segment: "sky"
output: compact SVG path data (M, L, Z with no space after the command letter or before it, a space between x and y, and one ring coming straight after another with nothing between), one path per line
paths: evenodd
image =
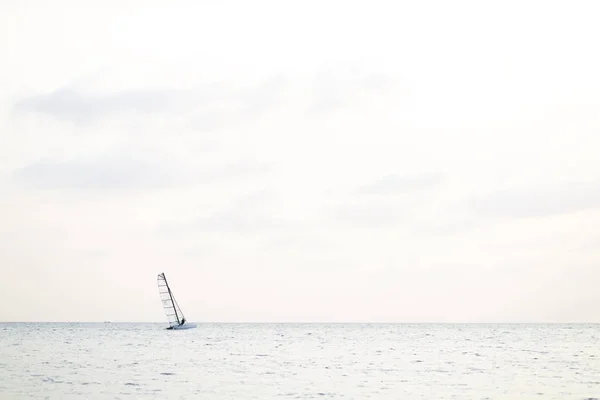
M169 2L126 0L97 2L10 0L0 3L0 213L0 321L165 321L155 277L164 272L187 319L196 322L600 322L600 51L600 4L596 1L359 1L176 0Z

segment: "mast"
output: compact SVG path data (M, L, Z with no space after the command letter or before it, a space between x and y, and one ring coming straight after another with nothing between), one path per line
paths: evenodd
M164 273L162 274L164 281L165 279L165 284L167 287L168 292L170 297L173 308L178 324L181 324L179 317L177 313L177 308L176 310L175 304L172 293L169 286Z

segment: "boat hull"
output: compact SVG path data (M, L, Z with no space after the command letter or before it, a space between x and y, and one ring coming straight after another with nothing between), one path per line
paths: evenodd
M168 330L183 330L192 329L197 327L197 324L193 323L186 323L182 325L176 325L171 327L165 328Z

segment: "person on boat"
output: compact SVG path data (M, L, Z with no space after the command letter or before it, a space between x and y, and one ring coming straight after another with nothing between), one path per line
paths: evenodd
M182 318L180 325L183 325L185 322L185 318Z

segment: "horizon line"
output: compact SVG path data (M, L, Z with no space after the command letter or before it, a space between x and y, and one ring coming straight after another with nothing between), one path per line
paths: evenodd
M311 321L209 321L197 322L191 321L199 325L224 324L254 324L271 325L275 324L290 325L311 324L334 325L364 325L369 324L392 325L562 325L585 324L600 324L600 321L571 321L567 322L563 321L511 321L497 322L491 321L483 322L447 322L434 322L436 321L425 322L395 321L397 322L385 321ZM108 320L102 321L69 321L65 320L17 321L0 321L0 324L53 324L118 324L169 324L163 321L112 321Z

